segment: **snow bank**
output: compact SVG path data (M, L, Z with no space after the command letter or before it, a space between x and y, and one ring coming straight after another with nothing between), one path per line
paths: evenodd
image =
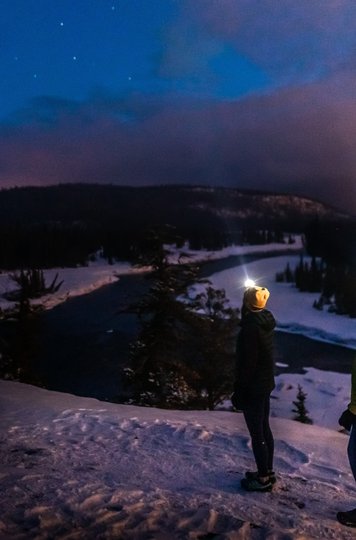
M305 403L308 414L314 425L338 431L340 428L338 420L342 411L346 409L350 401L351 375L321 370L309 367L304 369L305 373L300 374L288 373L283 373L275 377L276 385L271 397L271 416L293 420L297 414L292 410L296 407L293 402L297 400L298 386L300 385L307 397ZM224 400L216 409L223 411L232 410L232 408L230 400Z
M63 280L63 283L58 292L52 295L45 296L38 300L47 310L67 300L68 298L89 293L105 285L115 282L122 275L147 271L146 268L139 269L135 268L128 262L115 263L111 265L101 260L84 267L70 268L57 268L44 271L46 283L50 284L58 272L58 282ZM4 309L12 306L14 302L9 302L3 298L3 294L13 290L17 288L16 284L11 280L8 273L2 273L0 276L0 308Z
M49 270L44 270L45 279L47 284L51 283L58 272L58 282L63 280L63 284L57 293L43 297L39 300L47 310L65 301L71 297L89 293L96 289L115 281L123 275L137 273L143 273L149 271L148 267L137 268L126 262L116 262L110 265L104 260L99 258L95 261L89 262L88 266L72 268L57 268ZM278 251L287 249L300 250L302 246L301 236L295 236L295 244L272 244L253 246L231 246L218 251L191 250L185 246L184 253L190 261L200 262L219 259L235 255ZM17 288L9 276L10 272L1 272L0 277L0 308L5 309L11 307L14 303L4 299L3 295ZM181 251L171 246L165 246L172 254L168 257L173 263L177 263Z
M257 494L243 492L240 488L240 480L246 470L254 467L248 434L241 415L236 413L170 411L111 404L54 392L14 382L0 381L1 432L0 445L1 472L0 477L0 538L16 540L41 539L83 539L87 540L136 539L198 539L207 538L256 540L327 539L345 540L354 538L354 532L336 523L335 512L355 506L356 491L346 458L347 436L332 430L281 419L271 419L276 441L275 466L279 480L271 493Z
M247 277L253 278L260 285L267 286L271 292L269 306L276 316L279 330L301 334L313 339L325 341L351 348L356 350L356 319L316 310L312 307L314 300L319 297L317 293L300 293L292 284L275 283L275 274L285 269L288 262L293 270L299 260L299 255L292 255L266 258L217 273L210 277L213 285L226 290L227 296L236 307L240 307L244 288L244 282ZM85 267L45 270L46 283L50 283L58 272L60 280L65 280L58 293L41 298L40 302L48 309L74 296L88 293L104 285L114 282L123 275L127 274L147 272L148 268L136 268L126 262L110 265L100 260ZM201 251L197 252L191 251L192 259L199 261L222 258L231 255L246 254L270 251L285 250L286 244L271 244L260 246L234 246L215 252ZM7 273L1 273L0 278L0 308L5 309L13 304L4 299L1 295L14 289L14 284L9 278ZM299 250L301 246L301 240L298 236L295 243L287 248ZM176 251L172 254L173 260L179 259Z
M170 252L169 259L172 263L177 263L179 259L184 262L188 260L192 262L199 262L216 260L233 256L252 254L263 254L269 252L276 252L289 250L292 251L300 251L303 247L302 236L296 235L292 244L275 243L255 245L236 245L228 246L220 250L211 251L201 250L192 250L186 245L181 249L178 250L169 245L165 246L168 252ZM185 253L182 258L181 253Z
M209 277L214 287L225 289L228 298L234 306L241 307L245 279L249 277L255 281L257 285L265 286L270 290L271 294L267 307L274 313L277 321L277 329L302 334L313 339L320 340L356 349L356 319L331 313L316 310L313 306L313 301L319 297L318 293L305 293L299 292L294 285L285 283L276 283L275 278L276 272L283 271L288 263L293 270L299 261L299 255L290 255L263 259L217 273Z
M338 373L320 370L313 368L305 368L305 374L295 374L287 373L279 375L276 379L276 387L272 394L272 416L292 419L296 415L292 411L295 407L292 402L296 400L298 389L298 385L302 386L303 390L307 395L305 405L309 412L309 416L315 425L321 426L336 430L340 429L338 423L338 419L342 411L345 410L350 400L351 375L342 374Z

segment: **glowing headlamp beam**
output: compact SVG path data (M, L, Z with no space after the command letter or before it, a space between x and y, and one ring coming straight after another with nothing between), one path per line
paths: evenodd
M255 282L251 279L246 279L244 283L244 286L247 288L255 286Z

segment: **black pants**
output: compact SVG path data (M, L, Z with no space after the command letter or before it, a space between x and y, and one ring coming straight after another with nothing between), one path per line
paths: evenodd
M270 394L259 396L248 400L243 410L243 414L251 437L253 451L259 476L268 476L268 472L273 470L274 440L272 432L269 423L270 401Z

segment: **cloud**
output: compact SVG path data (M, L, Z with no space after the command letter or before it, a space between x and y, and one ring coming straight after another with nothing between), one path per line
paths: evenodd
M270 0L183 0L179 3L180 9L179 14L166 33L166 53L163 57L161 68L163 73L177 77L185 73L197 76L201 74L207 76L207 67L212 56L217 55L226 44L234 47L236 52L243 55L262 69L270 79L272 86L305 82L331 75L334 71L344 70L347 65L354 67L355 61L356 35L355 31L356 15L356 3L351 0L298 0L286 0L280 1Z
M100 96L92 97L85 102L65 102L51 98L43 98L34 102L14 125L1 127L0 164L0 183L1 187L17 185L43 185L62 182L107 182L132 185L143 185L163 183L200 183L301 193L321 199L356 212L356 156L354 152L356 141L356 102L353 91L356 83L356 77L345 73L316 84L308 84L276 91L272 94L219 103L210 101L189 103L173 100L161 103L159 98L151 98L147 107L144 95L128 99Z

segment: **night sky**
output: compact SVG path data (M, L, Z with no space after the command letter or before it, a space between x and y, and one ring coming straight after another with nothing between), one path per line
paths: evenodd
M0 187L53 184L63 182L94 182L137 185L182 183L257 188L308 195L356 213L356 0L1 0L0 43L1 72L0 87Z

